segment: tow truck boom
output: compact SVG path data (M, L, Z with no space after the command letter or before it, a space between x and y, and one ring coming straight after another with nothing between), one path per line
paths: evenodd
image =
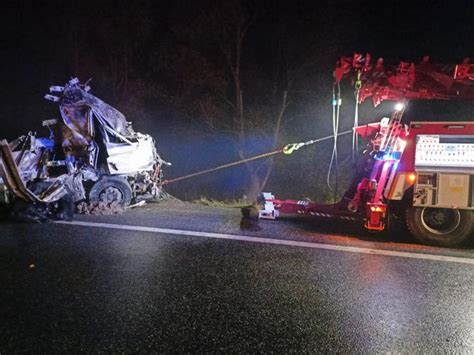
M385 65L383 58L379 58L376 62L372 63L370 54L363 55L355 52L352 57L342 57L338 60L333 74L335 83L339 83L346 77L351 76L355 88L359 90L359 104L371 96L375 107L385 100L437 99L441 100L474 99L474 64L470 64L470 59L466 58L459 64L432 64L428 56L423 57L422 61L418 63L401 61L398 65Z

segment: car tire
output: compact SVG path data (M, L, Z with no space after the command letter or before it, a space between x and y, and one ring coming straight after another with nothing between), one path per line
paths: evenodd
M117 176L104 176L94 184L90 190L89 195L89 201L98 203L100 202L104 202L108 204L112 203L116 203L123 207L130 205L132 198L132 191L130 186L128 182L125 178Z

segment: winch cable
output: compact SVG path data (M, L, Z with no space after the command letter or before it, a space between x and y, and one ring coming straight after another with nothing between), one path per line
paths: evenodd
M292 143L287 145L282 148L276 150L233 162L200 171L179 177L168 180L161 181L160 186L166 185L187 179L232 167L253 161L273 156L282 153L286 155L290 155L295 151L305 146L311 145L316 143L334 138L334 135L324 137L299 143ZM347 134L352 133L352 129L344 132L338 133L338 136Z
M355 88L354 96L355 94L355 102L354 119L353 128L354 128L352 140L352 163L355 164L356 162L358 150L358 137L355 131L355 129L359 124L359 104L360 90L362 86L361 76L361 72L359 69L357 72L355 84L354 86Z
M330 183L332 169L334 164L337 174L338 155L338 151L337 142L339 127L340 110L341 102L341 91L339 82L334 84L333 85L333 103L332 101L333 110L332 112L333 134L332 136L334 140L333 149L329 165L327 174L326 181L328 187L331 191L333 190ZM337 88L337 94L336 91L336 86Z

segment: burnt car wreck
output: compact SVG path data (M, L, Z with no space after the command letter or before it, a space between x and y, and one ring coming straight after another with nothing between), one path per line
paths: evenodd
M13 141L0 140L0 185L4 185L5 201L17 211L29 209L31 219L38 220L49 218L62 219L72 216L75 204L84 201L91 203L113 204L125 207L138 199L148 198L159 199L166 195L161 189L162 173L162 166L171 164L161 159L157 152L154 140L150 135L135 132L123 114L103 101L91 94L88 83L82 84L75 77L64 86L52 86L45 98L58 104L61 118L43 121L43 126L47 127L50 133L49 137L38 137L32 132Z

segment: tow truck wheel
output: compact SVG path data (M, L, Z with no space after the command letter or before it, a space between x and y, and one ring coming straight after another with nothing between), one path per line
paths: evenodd
M89 193L89 200L92 202L104 202L108 204L117 203L121 206L126 206L130 204L132 197L132 191L130 186L126 179L116 176L107 176L103 177L93 185Z
M424 244L448 247L452 247L460 244L469 238L473 225L473 215L471 211L443 208L413 207L409 207L406 211L406 221L408 229L415 239Z

